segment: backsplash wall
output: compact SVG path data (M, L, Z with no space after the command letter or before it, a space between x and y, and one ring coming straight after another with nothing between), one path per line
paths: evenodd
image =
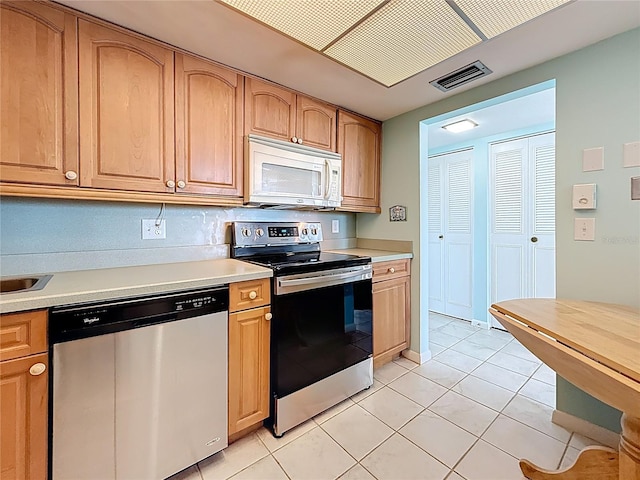
M322 249L352 247L356 233L355 214L339 212L325 212L247 208L231 208L166 205L163 214L166 221L166 239L141 240L141 219L156 219L161 211L161 204L147 204L54 200L3 197L0 201L0 275L5 276L133 265L165 263L229 257L230 223L234 221L321 221L324 238ZM338 219L340 224L340 233L331 234L331 221Z

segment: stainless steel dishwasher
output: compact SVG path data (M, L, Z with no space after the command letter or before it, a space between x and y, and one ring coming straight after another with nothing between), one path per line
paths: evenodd
M51 473L54 480L94 480L98 479L139 480L163 479L227 447L227 357L228 287L186 291L164 295L55 308L50 313L50 337L52 345L52 434Z

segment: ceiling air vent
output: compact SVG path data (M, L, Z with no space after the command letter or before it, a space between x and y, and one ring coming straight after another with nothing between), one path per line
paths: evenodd
M446 92L463 85L469 82L492 73L492 71L481 62L477 61L465 66L430 82L429 83L440 90Z

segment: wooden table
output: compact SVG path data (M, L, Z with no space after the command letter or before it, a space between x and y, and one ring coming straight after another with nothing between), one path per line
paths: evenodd
M521 299L501 302L491 306L489 312L521 343L563 378L602 401L622 411L622 433L618 451L604 447L588 447L583 449L573 465L567 469L559 471L549 471L537 467L526 460L519 461L524 476L531 480L640 480L640 310L625 306L584 301L545 299Z

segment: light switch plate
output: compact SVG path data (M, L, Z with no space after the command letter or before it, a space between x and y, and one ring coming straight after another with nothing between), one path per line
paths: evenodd
M573 186L573 190L572 205L574 210L589 209L596 209L596 184L577 184Z
M598 148L583 149L583 172L591 171L604 170L604 147L596 147Z
M331 229L331 233L339 233L339 220L335 219L333 221L332 219Z
M595 241L595 218L575 218L574 231L574 240L583 241Z
M623 146L623 167L640 167L640 141L635 141L637 142L625 143Z
M640 176L636 177L632 177L631 180L631 199L634 200L640 200Z

